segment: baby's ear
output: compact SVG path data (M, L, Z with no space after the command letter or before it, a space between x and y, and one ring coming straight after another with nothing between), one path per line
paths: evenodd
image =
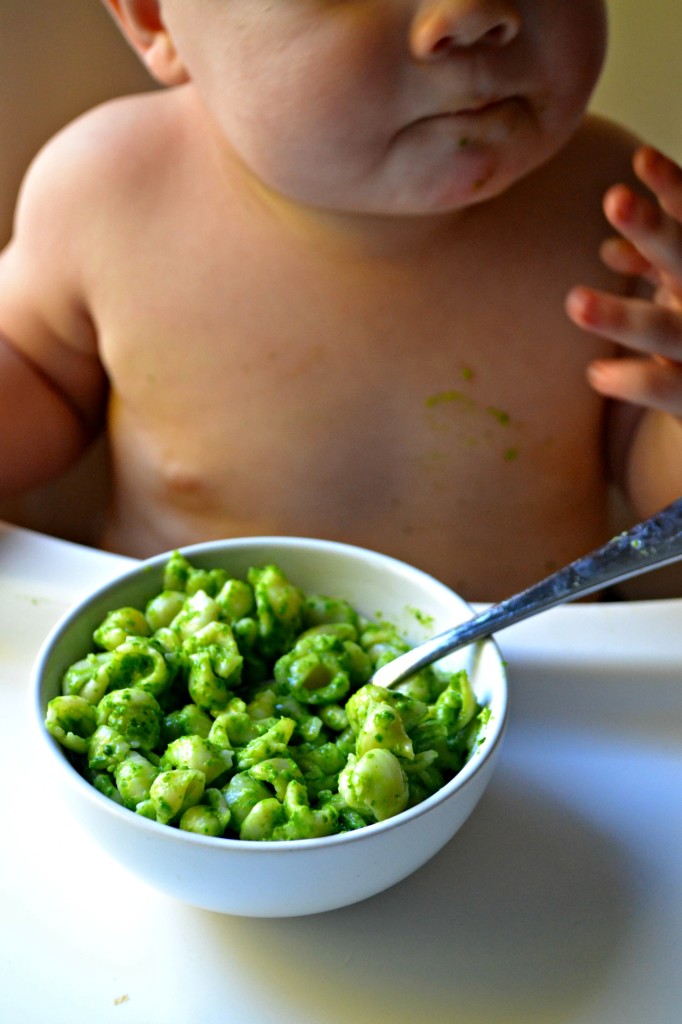
M164 23L161 13L159 0L105 0L105 4L109 8L128 40L138 53L152 75L161 83L167 85L178 85L188 81L189 76L184 64L177 51L173 39Z

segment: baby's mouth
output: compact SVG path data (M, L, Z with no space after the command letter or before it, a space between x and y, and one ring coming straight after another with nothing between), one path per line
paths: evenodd
M504 110L510 106L520 103L520 97L514 95L508 96L498 96L496 95L459 105L452 110L452 116L482 116Z
M447 106L416 118L407 124L398 132L399 136L411 132L431 129L436 132L459 131L468 141L470 134L479 131L496 138L500 131L508 131L510 125L514 124L527 104L521 95L492 95L482 97L464 97Z
M495 96L472 99L461 102L456 102L452 105L417 118L412 124L418 124L424 122L462 118L484 117L505 111L508 108L520 102L520 98L516 96Z

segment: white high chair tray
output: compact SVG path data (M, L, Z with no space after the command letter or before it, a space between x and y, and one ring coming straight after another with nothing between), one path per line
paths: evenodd
M497 773L477 810L452 842L420 872L391 890L356 906L313 917L268 920L222 917L177 903L138 882L100 851L72 820L41 771L29 693L31 663L49 628L73 601L127 565L126 560L0 524L0 763L2 798L0 837L0 1020L5 1024L225 1024L348 1024L459 1024L681 1024L682 1009L682 600L564 607L500 634L498 641L509 663L512 713Z

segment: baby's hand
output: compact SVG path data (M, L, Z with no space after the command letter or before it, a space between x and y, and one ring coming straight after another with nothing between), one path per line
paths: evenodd
M574 288L567 297L566 312L578 326L617 342L632 352L632 357L594 360L588 368L588 380L600 394L682 417L682 168L651 147L645 146L637 150L634 159L635 173L656 197L645 198L626 185L616 185L607 192L604 201L605 215L620 235L605 241L601 252L602 260L614 271L637 278L651 286L650 298L624 298L582 286Z

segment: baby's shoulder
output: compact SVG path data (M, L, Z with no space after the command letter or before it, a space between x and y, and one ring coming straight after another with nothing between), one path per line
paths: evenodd
M172 144L174 95L159 91L109 101L83 114L56 134L36 155L25 177L19 198L17 218L20 225L23 217L40 216L49 210L51 217L61 220L88 217L93 209L105 207L122 195L127 197L142 187L150 188L152 169L158 175L168 149Z
M603 233L604 227L602 208L603 196L610 187L618 183L637 185L631 161L640 142L636 137L618 125L602 118L592 116L587 118L563 149L522 183L515 194L515 199L522 212L536 211L539 206L543 209L542 225L537 230L561 232L565 245L569 244L571 238L591 244L590 231Z
M618 180L633 181L632 157L641 140L621 125L597 115L590 115L585 119L573 138L560 155L558 163L562 175L570 175L569 179L579 186L601 188L605 182L608 186Z

